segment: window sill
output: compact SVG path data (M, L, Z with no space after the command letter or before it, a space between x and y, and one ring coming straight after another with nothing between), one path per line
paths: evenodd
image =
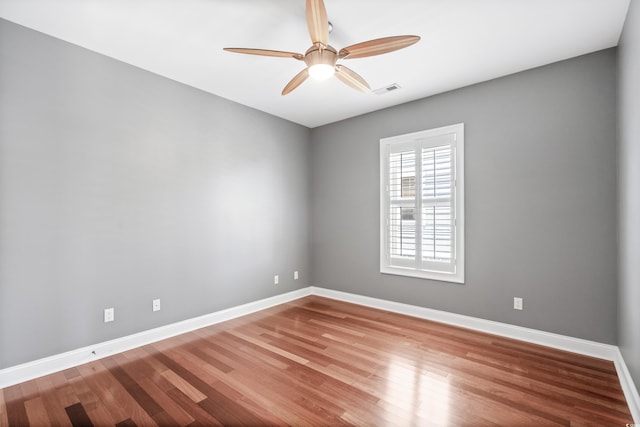
M464 274L459 273L455 274L444 273L432 271L417 270L413 269L397 267L381 267L380 273L385 274L418 278L460 284L464 284Z

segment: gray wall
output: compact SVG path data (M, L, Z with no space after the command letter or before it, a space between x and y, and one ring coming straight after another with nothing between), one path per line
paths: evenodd
M278 294L308 285L308 129L222 99L16 25L0 19L0 368L36 359ZM102 309L115 306L116 322L103 324ZM151 313L151 300L161 297L162 311ZM293 282L293 270L300 270L300 281ZM273 275L280 273L280 285L273 285Z
M616 51L612 49L531 70L315 129L311 132L311 237L312 283L317 286L468 315L612 344L616 342L617 279L616 110ZM465 122L466 188L466 283L462 285L379 274L379 138ZM524 297L524 311L513 311L513 296Z
M640 231L640 76L640 3L632 0L619 49L619 105L620 127L619 136L620 142L619 157L620 213L619 227L620 239L619 329L618 336L619 346L636 385L640 387Z

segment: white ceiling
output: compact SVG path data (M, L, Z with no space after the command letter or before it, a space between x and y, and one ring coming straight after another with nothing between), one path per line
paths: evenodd
M617 45L631 0L324 0L333 29L329 43L337 49L362 41L394 35L414 34L423 37L419 43L400 51L378 56L344 61L346 65L365 78L374 90L397 82L403 89L382 95L359 93L335 79L322 82L309 80L284 98L280 92L288 81L305 66L295 59L266 57L223 52L222 47L248 47L303 52L312 44L305 23L305 0L0 0L0 17L183 83L309 127L314 127L461 87Z

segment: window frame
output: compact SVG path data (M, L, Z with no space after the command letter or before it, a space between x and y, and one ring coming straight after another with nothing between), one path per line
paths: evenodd
M380 273L389 274L464 284L465 278L464 213L464 122L452 125L380 139ZM450 202L453 206L451 210L454 216L453 221L453 263L446 263L450 267L446 269L433 268L438 262L424 261L421 250L422 231L419 226L422 220L416 220L415 230L416 252L413 266L407 264L403 266L390 264L391 252L390 243L391 199L390 192L391 180L389 168L391 154L404 150L415 150L417 159L422 157L421 150L426 147L444 146L442 142L437 142L438 138L443 138L448 135L453 135L452 141L444 144L450 146L452 150L452 164L453 170ZM415 216L422 215L423 187L413 190L421 195L416 197L414 208L417 212ZM422 176L422 160L416 161L415 170L415 176ZM421 183L423 178L414 180ZM399 206L398 202L394 203Z

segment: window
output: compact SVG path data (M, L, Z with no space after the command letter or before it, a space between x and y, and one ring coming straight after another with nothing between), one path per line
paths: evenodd
M464 124L457 124L430 130L381 139L380 144L381 189L380 220L381 233L380 272L461 283L464 283L464 193L463 184Z

